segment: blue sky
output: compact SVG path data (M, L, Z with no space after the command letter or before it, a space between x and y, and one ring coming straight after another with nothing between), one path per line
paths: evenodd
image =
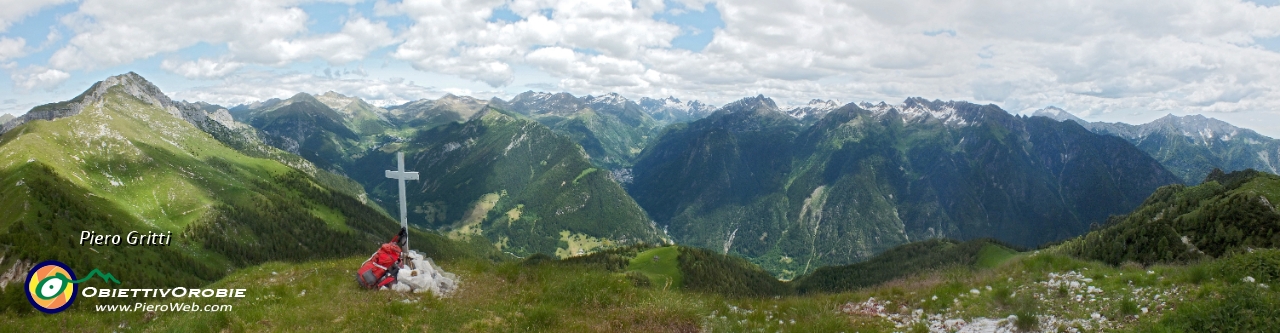
M580 95L616 92L630 98L672 96L718 104L757 94L767 95L788 106L816 99L897 103L908 97L993 103L1017 114L1055 105L1090 120L1142 123L1167 114L1204 114L1280 138L1280 0L1172 0L1156 5L1143 1L1093 0L1044 2L932 1L914 2L807 0L794 1L610 0L363 1L251 0L164 1L36 0L6 2L0 21L0 113L20 114L39 104L67 100L107 76L133 71L150 79L173 98L232 105L305 92L335 91L385 106L450 94L508 98L525 90L564 91Z

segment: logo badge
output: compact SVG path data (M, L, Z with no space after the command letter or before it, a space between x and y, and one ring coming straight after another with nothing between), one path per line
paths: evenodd
M36 265L28 272L26 294L28 299L35 308L45 313L52 314L66 310L73 302L77 296L78 286L74 272L66 265L58 261L48 260Z

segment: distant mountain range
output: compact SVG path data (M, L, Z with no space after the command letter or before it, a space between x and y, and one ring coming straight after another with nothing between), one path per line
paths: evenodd
M855 262L905 242L940 237L962 239L993 237L1026 247L1079 235L1108 216L1129 211L1160 186L1180 181L1152 158L1121 139L1048 119L1014 116L992 105L907 99L903 104L851 104L829 111L811 126L778 108L771 99L759 96L730 103L706 118L687 124L674 125L643 153L633 168L634 183L628 188L639 204L680 243L742 255L784 278L797 276L819 266Z
M660 123L666 125L693 121L704 117L715 111L715 107L695 100L685 102L673 97L669 97L661 99L654 99L646 97L642 97L638 103L640 108Z
M352 176L367 187L374 199L390 207L396 203L397 183L384 177L382 172L393 160L393 152L405 152L406 168L423 173L422 180L408 183L409 221L417 225L446 232L453 239L479 241L521 257L536 253L554 254L563 257L588 253L605 248L638 243L660 244L667 241L645 213L610 176L609 172L592 164L581 147L564 135L560 135L538 122L508 111L487 107L462 123L452 123L421 131L408 140L388 145L372 151L351 165Z
M393 126L386 117L386 111L354 98L349 98L332 92L319 96L301 93L284 100L274 99L259 103L231 108L230 113L236 121L249 124L263 133L265 142L282 150L301 156L327 170L343 173L344 167L381 141L389 141L385 136Z
M524 92L505 102L498 100L492 106L504 110L508 110L533 119L557 132L569 137L581 146L594 163L611 170L628 167L652 137L658 135L663 125L647 113L637 104L616 94L597 96L575 97L567 93L550 94L546 93Z
M810 124L819 120L828 113L833 110L837 109L843 105L835 100L827 100L813 99L806 105L793 108L783 111L788 115L801 121Z
M784 108L765 96L748 97L720 107L673 98L629 100L617 94L577 96L566 93L525 92L508 100L449 95L382 108L340 93L306 94L231 107L174 101L133 73L107 79L70 101L41 106L2 124L0 179L6 183L43 181L50 194L21 194L8 187L0 206L29 212L0 227L44 219L61 207L73 199L75 206L99 208L76 213L120 226L146 225L183 234L186 242L225 257L225 265L304 256L291 249L261 255L258 250L275 249L257 239L278 236L258 223L282 218L279 214L301 215L298 227L317 232L292 242L306 248L328 244L339 254L359 247L331 237L353 235L351 242L373 241L394 226L385 211L398 211L396 183L382 176L397 152L405 152L407 169L422 172L422 179L408 183L409 222L458 240L520 256L542 253L566 257L626 244L675 242L745 257L782 278L796 278L820 266L854 263L907 242L936 238L972 239L988 237L1027 247L1078 236L1139 205L1162 185L1200 182L1213 168L1276 171L1276 141L1216 120L1199 117L1169 117L1144 125L1089 123L1056 109L1041 110L1033 117L1012 115L996 106L909 98L900 104L848 104L816 99L804 105Z
M384 109L374 107L362 101L330 92L319 96L300 93L286 100L271 100L232 108L230 114L262 131L271 145L297 154L323 167L356 180L370 191L370 197L389 211L396 211L397 184L383 176L382 171L392 166L394 152L406 152L407 168L431 175L411 184L409 220L416 225L441 230L456 239L479 241L518 256L543 253L567 256L634 242L661 243L667 241L645 214L612 178L615 173L595 165L620 166L641 150L652 132L659 130L658 123L632 103L616 95L580 98L567 94L524 93L509 101L493 99L487 101L450 95L434 100L422 100Z
M1061 121L1073 121L1096 133L1118 136L1129 141L1161 162L1165 167L1179 176L1187 184L1197 184L1203 180L1214 167L1228 172L1249 169L1265 171L1273 174L1280 173L1280 141L1257 133L1251 130L1237 127L1220 120L1197 115L1179 117L1171 114L1140 126L1121 123L1087 122L1055 106L1035 111L1034 116L1042 116Z

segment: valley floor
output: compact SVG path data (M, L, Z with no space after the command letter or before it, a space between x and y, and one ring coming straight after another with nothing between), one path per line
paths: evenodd
M438 299L430 295L358 290L352 274L365 257L295 264L270 263L237 271L209 288L247 288L248 296L242 299L181 301L187 303L233 305L228 312L96 312L86 306L53 315L0 314L0 331L236 332L241 331L440 331L681 332L996 332L1025 330L1053 332L1133 331L1150 332L1200 332L1214 327L1222 331L1263 332L1279 329L1280 295L1272 285L1280 274L1280 250L1258 250L1185 266L1110 266L1048 253L1021 253L989 268L952 268L904 278L849 293L738 299L652 287L636 287L625 274L555 261L536 264L517 262L496 264L478 259L441 263L442 268L460 275L462 288L450 298Z

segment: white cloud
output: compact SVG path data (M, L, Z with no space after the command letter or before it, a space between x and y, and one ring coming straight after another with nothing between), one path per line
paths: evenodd
M291 0L258 1L244 0L219 0L192 2L149 0L124 3L102 0L86 0L75 13L66 16L61 20L75 33L65 46L54 53L49 62L52 67L69 70L103 68L127 63L162 53L177 51L201 42L213 45L225 45L234 61L275 65L284 65L297 61L318 58L334 64L360 60L374 49L394 43L393 33L384 22L376 22L357 16L347 19L340 31L332 34L308 35L306 25L309 16Z
M448 75L501 88L522 81L515 76L526 68L551 77L557 88L577 94L621 93L631 96L674 96L719 104L748 95L765 94L794 105L814 98L895 102L909 96L989 102L1017 111L1055 105L1103 120L1123 120L1134 112L1256 112L1280 108L1280 53L1257 46L1257 40L1280 38L1280 6L1267 7L1236 0L1171 0L1159 3L1128 0L1093 0L1045 2L945 1L730 0L711 2L703 0L434 0L376 1L373 20L352 13L335 34L311 34L307 30L308 15L296 6L300 0L218 0L192 3L151 0L125 3L85 0L77 12L63 18L70 40L50 58L49 67L65 71L118 65L204 43L227 47L228 54L161 63L163 69L191 78L224 78L226 85L207 87L214 98L253 98L286 92L273 88L244 88L264 84L279 84L288 89L310 88L299 81L254 78L244 75L242 64L286 65L316 59L335 65L362 60L376 49L393 46L388 61L405 61L417 70ZM671 41L688 30L653 18L655 14L674 10L663 5L695 11L712 2L725 25L712 31L712 41L699 52L671 48ZM321 80L339 88L352 81L386 90L367 92L385 101L427 94L412 85L341 75ZM412 23L396 31L378 19L403 15ZM505 7L521 18L489 22L495 9ZM0 61L14 43L0 40Z
M65 3L73 0L0 0L0 8L5 9L0 12L0 32L4 32L12 25L20 21L27 16L35 13L45 7Z
M306 13L299 8L286 6L281 3L233 0L193 2L178 2L158 0L134 1L124 3L102 0L86 0L76 12L63 17L62 22L70 27L74 34L65 46L53 54L50 63L53 67L65 69L89 69L113 66L127 63L163 52L173 52L203 41L212 44L226 43L230 49L261 45L305 31Z
M1280 36L1280 8L1229 1L1177 1L1156 6L1144 1L1086 1L1025 4L964 1L901 2L809 0L787 3L768 1L722 1L715 3L725 23L702 53L657 48L647 50L638 58L650 70L677 77L666 87L686 90L686 95L705 96L717 103L758 92L773 94L781 99L836 98L844 100L899 100L908 96L997 102L1013 110L1052 104L1072 106L1098 114L1117 116L1137 110L1176 107L1183 111L1216 112L1280 109L1280 81L1280 54L1253 46L1255 39ZM955 31L945 34L925 35L930 31Z
M26 40L20 37L16 38L0 37L0 61L2 61L23 56L26 52Z
M278 74L256 71L245 70L230 75L216 85L197 87L186 90L173 92L169 95L178 99L209 102L229 107L241 104L246 104L273 98L287 98L300 92L319 94L329 91L333 91L349 96L359 97L372 104L381 106L396 105L424 98L437 98L445 93L445 90L422 86L402 78L371 79L359 76L358 71L349 73L357 75L346 75L342 78L298 73Z
M243 63L221 59L221 60L205 58L200 58L194 61L182 62L165 59L160 65L161 68L172 73L177 74L190 79L204 79L219 78L228 75L243 66Z
M279 38L260 44L231 44L230 51L241 59L261 63L282 65L296 61L311 58L323 59L332 64L338 64L361 60L370 52L378 48L389 45L395 42L392 31L388 28L385 22L374 22L362 17L355 17L344 24L341 32L312 37L293 39Z
M23 91L29 91L35 89L51 89L55 88L60 84L70 78L70 74L56 69L51 69L38 66L33 66L25 69L19 70L11 74L11 79L14 83L15 87Z
M634 7L630 1L514 1L507 4L512 11L525 18L516 22L488 22L494 8L504 3L497 1L411 1L386 6L387 12L399 12L415 20L415 24L400 36L404 39L392 56L409 62L417 69L456 75L484 82L495 87L511 83L514 75L511 64L520 62L533 52L544 48L589 50L614 59L634 59L648 48L667 47L679 33L678 27L652 19L653 14L662 9L662 1L638 1ZM531 60L546 61L541 57L550 55L545 53Z

